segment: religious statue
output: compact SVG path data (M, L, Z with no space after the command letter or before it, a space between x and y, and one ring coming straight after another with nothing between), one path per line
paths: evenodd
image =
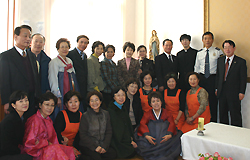
M155 61L155 58L158 54L159 56L159 44L160 44L158 36L157 38L157 33L154 29L152 32L152 37L150 38L149 47L149 59Z

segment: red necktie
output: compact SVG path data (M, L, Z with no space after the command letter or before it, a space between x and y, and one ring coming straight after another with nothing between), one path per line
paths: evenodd
M226 81L227 74L228 70L229 64L230 59L228 58L227 57L227 61L225 65L225 70L224 81Z

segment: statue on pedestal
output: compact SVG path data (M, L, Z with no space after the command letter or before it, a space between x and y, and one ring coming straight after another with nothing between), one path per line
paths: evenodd
M150 38L149 47L149 59L155 61L155 58L158 54L159 56L159 44L160 44L158 36L157 38L157 33L154 29L152 32L152 37Z

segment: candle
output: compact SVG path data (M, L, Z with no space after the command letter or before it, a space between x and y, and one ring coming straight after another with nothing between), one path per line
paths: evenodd
M204 118L200 117L198 119L198 130L203 130L204 128Z

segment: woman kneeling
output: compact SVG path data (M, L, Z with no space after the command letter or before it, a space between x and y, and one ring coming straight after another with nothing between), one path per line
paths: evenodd
M135 140L138 146L138 153L146 160L174 160L180 155L181 151L181 143L180 139L182 132L176 129L176 126L174 122L173 117L166 109L162 108L163 99L160 92L154 91L149 94L148 99L149 104L153 109L147 112L145 112L138 128L137 135L135 135Z
M80 150L84 156L88 156L93 160L100 160L105 159L110 160L116 158L116 153L114 149L110 147L110 145L112 134L112 128L111 126L109 113L101 108L100 108L102 101L102 94L96 91L92 91L88 93L87 97L87 101L89 104L90 108L87 109L87 110L82 116L80 123L79 131L80 137Z
M74 160L75 158L73 148L74 147L65 146L58 143L57 135L54 129L52 120L50 119L49 115L51 115L57 103L57 97L53 96L55 95L50 92L44 93L41 97L39 105L39 109L36 114L35 114L28 119L25 125L25 132L24 136L23 143L24 146L23 151L30 155L34 157L35 160L41 160L39 159L46 160L69 160L67 159Z

